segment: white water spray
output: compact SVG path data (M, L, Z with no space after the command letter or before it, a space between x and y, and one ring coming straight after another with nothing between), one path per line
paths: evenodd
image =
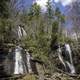
M14 70L14 74L23 74L24 72L23 66L23 62L21 52L22 48L19 46L17 46L15 50L15 65Z
M30 73L32 73L32 70L30 61L31 57L29 53L26 51L25 50L26 54L26 59L24 59L28 61L24 62L26 63L25 65L24 63L22 53L23 55L22 50L23 49L19 46L17 46L15 50L15 65L14 74L24 74L24 73L26 70L26 66L27 64L28 71ZM18 32L17 33L19 41L20 40L27 35L26 32L22 26L18 26L17 30Z
M22 33L21 28L22 27L18 26L18 38L21 39L22 37Z
M31 62L30 64L31 57L28 51L25 50L26 52L27 64L29 74L30 73L32 73Z
M20 41L21 38L26 36L27 34L23 27L19 26L18 27L18 34L17 34Z
M76 73L75 70L75 68L73 64L72 54L71 49L69 44L65 44L66 51L68 52L68 55L66 55L70 57L70 62L68 61L66 61L67 64L70 69L70 72L73 73L71 74Z
M72 74L76 73L75 68L73 64L72 54L71 49L69 44L65 44L64 48L65 46L65 50L63 54L67 57L71 58L70 59L70 61L65 59L63 55L62 57L62 51L60 46L59 45L58 51L58 55L59 59L63 65L66 71L67 69L67 72L69 67L69 72Z
M66 65L63 59L62 55L62 51L59 45L58 51L58 55L59 59L65 68L66 70Z
M21 28L23 33L23 37L25 37L27 34L25 30L23 29L25 28Z

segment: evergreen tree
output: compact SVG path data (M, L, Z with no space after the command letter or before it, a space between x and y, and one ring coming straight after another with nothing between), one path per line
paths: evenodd
M38 18L39 17L41 12L40 13L41 9L39 5L36 4L38 3L34 3L31 8L29 14L29 15L31 18L34 17Z
M0 0L0 17L4 17L5 18L6 17L7 18L9 14L8 11L8 4L9 0Z
M61 37L62 35L62 28L64 27L65 21L65 15L61 13L60 9L58 8L56 8L55 13L55 18L58 22L58 36ZM59 37L58 39L60 39Z
M46 7L47 7L47 14L48 18L53 18L53 14L54 14L51 3L51 0L48 0Z
M62 35L62 31L61 33L62 28L62 24L65 24L65 16L60 12L59 8L56 8L55 12L54 19L52 26L52 32L51 39L52 37L51 42L51 50L54 50L56 46L59 46L56 44L60 43L60 39L63 37L61 37Z

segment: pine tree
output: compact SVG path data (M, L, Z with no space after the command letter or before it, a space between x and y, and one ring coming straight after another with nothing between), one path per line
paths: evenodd
M34 17L37 18L39 17L41 12L40 13L41 9L39 5L36 4L38 3L34 3L30 9L29 14L30 18Z

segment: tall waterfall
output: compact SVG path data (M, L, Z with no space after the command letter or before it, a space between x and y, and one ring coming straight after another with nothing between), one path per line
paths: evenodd
M19 46L17 46L15 50L15 65L14 74L22 74L26 72L28 69L29 74L30 73L32 72L30 60L31 58L30 54L25 50L25 52L24 50L25 54L23 53L22 52L22 48ZM17 32L18 40L20 40L27 35L26 32L23 27L19 25L17 29ZM26 55L25 56L25 57L24 61L23 58L22 54ZM27 66L27 67L26 68L26 66ZM27 70L26 71L26 69L27 69Z
M22 53L22 48L19 46L17 46L15 50L15 63L14 74L24 74L27 70L28 67L29 69L28 68L29 72L31 71L30 66L30 56L28 52L24 53L26 54ZM17 32L18 40L20 40L27 35L25 30L24 29L20 24L17 28ZM25 55L25 59L22 58L24 58L22 54L23 54ZM24 50L24 52L25 52L25 51Z
M62 52L62 50L60 46L59 45L58 51L58 55L59 59L63 65L66 71L71 73L72 74L76 73L75 68L73 64L72 54L71 49L69 44L65 44L64 47L64 52ZM63 57L63 55L64 55L64 56Z
M75 68L73 64L72 54L71 49L69 44L65 44L65 46L67 57L68 55L70 59L70 63L69 61L66 61L66 63L68 66L70 70L70 73L73 73L71 74L76 73L75 70Z
M65 68L66 71L66 65L63 59L62 52L61 48L60 47L59 45L58 51L58 55L59 59Z
M15 62L14 66L15 64L14 69L14 74L23 74L24 73L26 69L26 65L25 65L21 54L23 53L21 53L22 49L20 46L17 46L15 50Z
M29 74L30 73L32 73L31 63L30 62L31 58L30 53L25 50L26 54L27 64Z
M21 49L18 45L17 48L15 50L15 68L14 66L15 70L14 68L14 74L23 74L23 69L22 58L21 53Z

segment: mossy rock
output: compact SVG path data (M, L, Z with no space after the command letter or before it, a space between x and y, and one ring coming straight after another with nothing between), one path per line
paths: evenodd
M25 76L21 79L17 79L20 80L37 80L35 75L29 74Z

